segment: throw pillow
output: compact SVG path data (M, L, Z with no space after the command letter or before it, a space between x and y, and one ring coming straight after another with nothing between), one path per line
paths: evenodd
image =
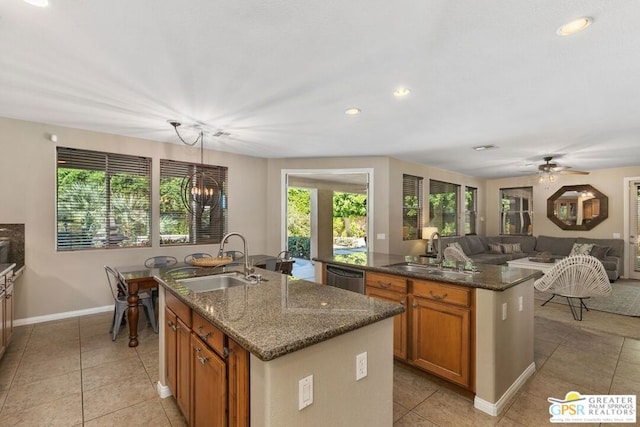
M590 253L594 245L595 244L581 243L574 243L572 247L571 251L568 256L577 255L590 255Z
M500 244L490 244L492 243L488 244L489 249L489 253L501 254L502 252L502 248Z
M604 260L611 248L610 246L603 246L595 244L594 244L589 254L601 260Z
M453 242L446 245L449 247L453 247L466 254L459 242Z
M507 254L522 253L521 244L519 243L503 243L499 246L501 246L503 253Z

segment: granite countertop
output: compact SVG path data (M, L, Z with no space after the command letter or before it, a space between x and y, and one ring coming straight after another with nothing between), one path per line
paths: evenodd
M386 266L401 263L410 263L430 265L435 264L436 260L431 258L387 254L371 252L360 252L341 255L337 254L326 257L317 257L313 260L329 264L361 269L367 271L373 271L409 277L419 279L424 279L477 288L481 288L496 291L502 291L533 278L541 277L543 273L537 270L511 267L504 265L477 264L477 272L469 271L465 274L437 275L424 272L409 272ZM444 261L445 270L453 270L454 263Z
M195 293L175 279L194 276L183 272L169 273L153 277L163 286L199 314L207 319L244 348L263 361L268 361L403 312L406 308L399 304L381 300L356 293L299 279L262 269L256 268L256 272L262 275L265 280L257 284L243 285L209 292ZM212 269L202 269L197 276L212 274ZM228 271L242 271L234 267Z

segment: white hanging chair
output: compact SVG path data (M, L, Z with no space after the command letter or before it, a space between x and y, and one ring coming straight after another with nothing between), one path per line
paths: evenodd
M573 255L565 258L556 263L544 276L534 282L534 287L540 291L553 293L551 297L541 305L543 306L556 296L565 296L575 320L582 320L582 308L588 310L583 300L590 297L605 296L611 294L612 288L605 269L599 259L589 255ZM578 310L571 298L579 299L580 305Z
M464 252L453 246L449 246L443 250L443 256L445 260L452 261L458 261L467 263L471 263L473 262Z

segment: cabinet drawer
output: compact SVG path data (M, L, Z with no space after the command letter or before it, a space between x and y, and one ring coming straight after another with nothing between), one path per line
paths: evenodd
M464 287L428 281L416 280L413 283L413 294L431 300L464 307L471 307L471 301L472 289Z
M191 327L191 309L170 292L166 290L165 295L166 306L170 308L188 327Z
M192 330L201 340L220 355L224 355L224 336L221 331L197 313L193 311L193 317Z
M407 289L407 283L406 278L399 276L390 275L381 273L376 273L366 272L366 286L382 289L393 291L406 293Z

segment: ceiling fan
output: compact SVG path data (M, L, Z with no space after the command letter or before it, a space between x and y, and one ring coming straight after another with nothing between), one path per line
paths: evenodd
M588 175L590 172L574 170L569 166L560 166L555 163L551 163L553 156L547 156L543 158L546 163L538 165L538 179L539 183L543 183L554 182L557 174L567 174Z

